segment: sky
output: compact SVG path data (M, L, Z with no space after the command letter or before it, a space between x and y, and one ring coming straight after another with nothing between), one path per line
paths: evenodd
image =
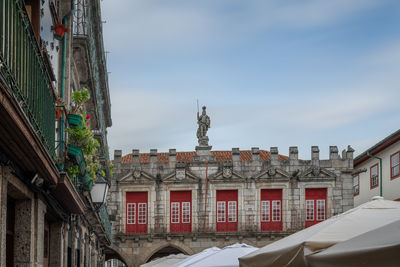
M144 154L155 148L162 153L173 147L180 151L194 151L197 141L197 99L201 107L205 105L212 122L208 135L213 150L230 150L237 147L244 151L256 147L267 150L276 145L280 154L287 155L290 146L299 146L299 158L310 159L312 145L320 146L321 159L328 158L329 145L337 145L340 151L351 145L359 154L398 129L400 122L400 1L393 0L187 0L104 0L101 2L105 49L107 54L113 126L107 130L111 157L115 149L121 149L125 155L138 148Z

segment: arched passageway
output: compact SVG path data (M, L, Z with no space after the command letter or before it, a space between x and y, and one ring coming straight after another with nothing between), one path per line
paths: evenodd
M147 261L148 262L149 262L155 259L167 256L173 254L188 254L183 251L175 247L171 246L167 246L163 248L162 248L154 253Z

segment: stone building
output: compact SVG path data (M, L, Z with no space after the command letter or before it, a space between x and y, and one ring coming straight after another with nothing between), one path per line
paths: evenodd
M65 130L68 126L67 121L67 114L71 109L71 93L84 87L88 88L91 98L85 107L91 118L90 128L101 145L97 154L105 172L105 178L109 180L106 128L111 126L110 102L101 26L100 1L20 0L5 0L0 2L0 190L0 249L0 266L101 266L107 257L117 257L111 248L111 229L106 207L98 205L92 201L90 190L83 188L82 180L69 178L64 164L68 159L67 155L68 135Z
M154 148L147 154L134 149L131 154L122 156L121 150L115 150L114 155L115 174L111 185L108 203L108 207L113 225L114 243L127 266L137 266L157 257L173 253L193 254L212 246L220 247L237 242L242 242L259 247L293 232L319 222L353 207L352 175L353 167L353 150L350 146L339 155L337 146L331 146L329 159L320 159L318 146L311 147L311 160L298 159L298 147L289 147L289 157L278 154L278 147L271 147L268 152L255 147L250 150L241 150L234 148L230 151L211 151L206 133L209 126L200 130L199 124L198 138L199 144L193 152L177 152L174 148L165 153L160 153ZM197 117L200 125L201 117Z

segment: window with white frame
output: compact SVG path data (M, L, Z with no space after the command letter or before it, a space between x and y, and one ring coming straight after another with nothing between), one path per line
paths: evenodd
M138 203L138 224L146 224L147 222L147 203Z
M269 222L270 220L270 201L261 201L261 222Z
M180 207L179 209L180 203L178 202L172 202L171 205L171 223L179 223L180 211Z
M190 202L182 202L182 223L190 223Z
M370 169L370 187L373 188L377 186L378 186L379 181L378 168L378 164L373 165Z
M228 222L236 222L237 220L236 212L237 210L237 202L235 201L228 201Z
M325 220L325 200L316 200L317 212L317 220L321 221L324 220Z
M279 200L276 200L272 201L272 221L277 222L277 221L281 221L281 201Z
M400 151L398 152L397 152L391 156L391 177L392 179L400 176Z
M218 201L217 204L217 222L225 222L225 201Z
M136 214L136 203L128 203L127 206L127 224L135 224Z
M306 221L313 221L314 219L314 200L306 200Z
M354 195L358 195L359 193L359 176L357 175L358 176L354 176L353 179L353 191Z

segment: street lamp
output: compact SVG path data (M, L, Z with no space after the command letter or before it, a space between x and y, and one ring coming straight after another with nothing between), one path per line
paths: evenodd
M108 182L106 181L102 175L99 175L99 177L96 181L95 185L92 187L91 194L92 201L99 209L106 201L106 197L108 192L109 186Z

